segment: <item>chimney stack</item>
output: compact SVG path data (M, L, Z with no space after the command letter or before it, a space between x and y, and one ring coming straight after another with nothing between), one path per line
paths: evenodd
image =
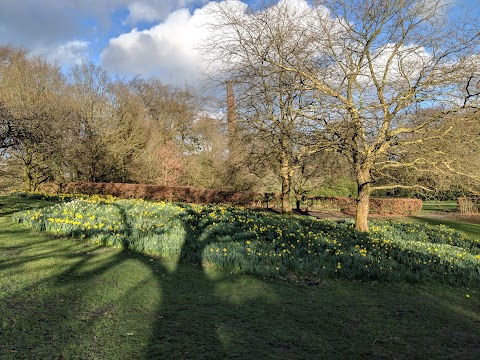
M236 131L236 122L235 103L233 91L233 83L232 81L228 81L226 82L227 92L227 113L228 131L229 139L230 143L232 143L234 139Z

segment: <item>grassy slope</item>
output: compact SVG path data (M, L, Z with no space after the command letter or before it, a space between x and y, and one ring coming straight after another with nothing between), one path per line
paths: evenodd
M452 200L454 201L424 201L423 204L422 210L427 211L442 211L451 212L455 211L457 206L456 201Z
M438 225L443 224L450 227L462 232L470 236L474 236L475 237L480 238L480 224L473 223L469 222L459 221L455 221L430 217L428 214L417 216L413 219L420 222L426 222L431 225Z
M436 213L441 212L455 212L456 208L456 201L431 201L429 202L424 202L422 211L418 216L410 217L409 220L426 223L433 225L438 225L443 224L462 232L470 236L480 238L480 222L479 218L475 216L470 218L465 216L456 219L454 214L450 217L440 218L435 216Z
M13 224L8 216L12 209L44 204L40 202L11 203L14 198L1 198L0 241L0 359L112 359L127 358L198 359L251 358L326 359L477 359L480 351L480 292L473 289L459 289L434 284L422 285L367 283L343 281L330 281L309 286L266 281L247 276L239 276L186 264L178 264L105 247L32 233L21 225Z

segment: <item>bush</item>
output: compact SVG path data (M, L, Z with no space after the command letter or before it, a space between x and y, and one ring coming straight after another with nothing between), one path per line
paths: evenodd
M80 194L95 195L109 195L121 198L135 198L162 201L205 204L216 203L224 203L236 205L250 205L262 195L251 192L242 192L223 190L204 189L189 187L181 187L138 184L112 183L72 182L59 185L56 191L64 193Z
M423 204L420 199L396 198L370 198L370 214L377 215L398 215L402 216L415 214L421 210ZM309 209L315 210L334 211L349 214L355 214L357 200L355 198L347 197L309 197L307 201L307 205Z
M480 213L480 197L460 197L458 198L457 199L457 208L460 212L462 214L469 215L476 214Z
M372 214L385 215L412 215L421 211L423 204L422 200L418 199L400 198L370 198L370 208Z

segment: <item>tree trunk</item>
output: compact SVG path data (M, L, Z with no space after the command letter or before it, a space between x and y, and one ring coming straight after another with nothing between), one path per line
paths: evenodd
M25 187L25 191L30 192L32 191L33 180L33 176L32 173L33 167L32 163L33 163L31 150L27 149L23 160L24 166L24 175Z
M355 230L363 232L369 232L368 225L369 201L371 190L371 182L370 175L368 170L363 170L357 174L358 193L357 200L356 212L355 225Z
M29 165L27 165L25 169L25 191L30 192L32 191L33 181L33 177L31 173L31 169Z
M292 213L292 207L290 198L291 188L291 170L289 165L288 157L284 156L281 162L281 178L282 182L281 191L281 195L282 213Z

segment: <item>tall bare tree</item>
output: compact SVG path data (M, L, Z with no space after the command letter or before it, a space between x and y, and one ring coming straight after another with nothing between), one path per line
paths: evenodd
M118 80L110 85L109 91L112 99L110 105L110 115L107 121L107 125L101 132L101 136L104 144L108 151L108 156L111 161L111 171L114 176L116 181L128 182L132 181L133 174L135 170L136 161L140 156L148 144L149 136L148 132L149 128L146 119L146 111L141 100L134 90L129 82Z
M316 1L313 7L304 2L284 0L282 5L303 11L296 24L288 32L290 51L279 56L277 52L265 51L260 53L264 64L296 75L304 88L313 89L321 100L321 105L314 111L320 135L319 141L347 156L353 167L358 187L356 230L368 232L369 199L372 191L402 186L402 182L378 182L388 168L408 167L425 169L432 168L440 160L404 162L397 152L431 141L437 143L449 134L451 127L442 127L453 112L461 113L460 107L476 106L474 94L457 85L472 75L478 66L472 59L477 54L480 36L478 20L469 18L467 14L454 18L454 13L443 0L332 0ZM242 13L238 20L229 24L235 33L240 26L236 23L244 19L241 33L255 34L260 23L250 24L252 16ZM265 18L263 27L274 27L270 22L280 21L274 18ZM239 57L249 53L240 47ZM436 129L444 129L431 134L433 123ZM265 43L263 37L256 37L257 42ZM269 13L263 9L260 14ZM434 110L427 114L426 109Z
M92 181L102 181L107 180L111 172L109 165L111 161L108 157L108 152L102 137L102 133L108 129L108 120L111 114L111 96L110 89L112 81L108 73L91 62L83 62L82 64L74 66L69 73L69 78L70 92L77 116L76 137L76 141L72 150L72 165L75 169L74 179L78 179Z
M233 83L235 87L237 116L237 136L241 139L243 156L256 174L266 174L269 168L280 179L282 211L291 213L292 207L291 202L292 180L295 169L300 166L299 158L303 152L312 151L305 140L311 123L304 113L315 101L310 90L302 85L300 75L277 66L277 62L287 66L289 56L295 46L290 39L303 14L284 2L257 12L245 14L243 4L236 2L223 2L211 7L214 20L209 26L212 34L204 48L206 57L214 63L215 77L222 83Z
M68 120L63 104L65 89L63 76L59 68L50 64L44 59L40 57L29 57L26 51L9 47L0 49L0 55L2 59L0 67L0 87L2 110L2 132L4 132L3 146L7 147L8 155L1 160L9 166L8 176L24 181L25 189L29 191L35 189L43 182L54 179L60 170L60 144L63 130Z

